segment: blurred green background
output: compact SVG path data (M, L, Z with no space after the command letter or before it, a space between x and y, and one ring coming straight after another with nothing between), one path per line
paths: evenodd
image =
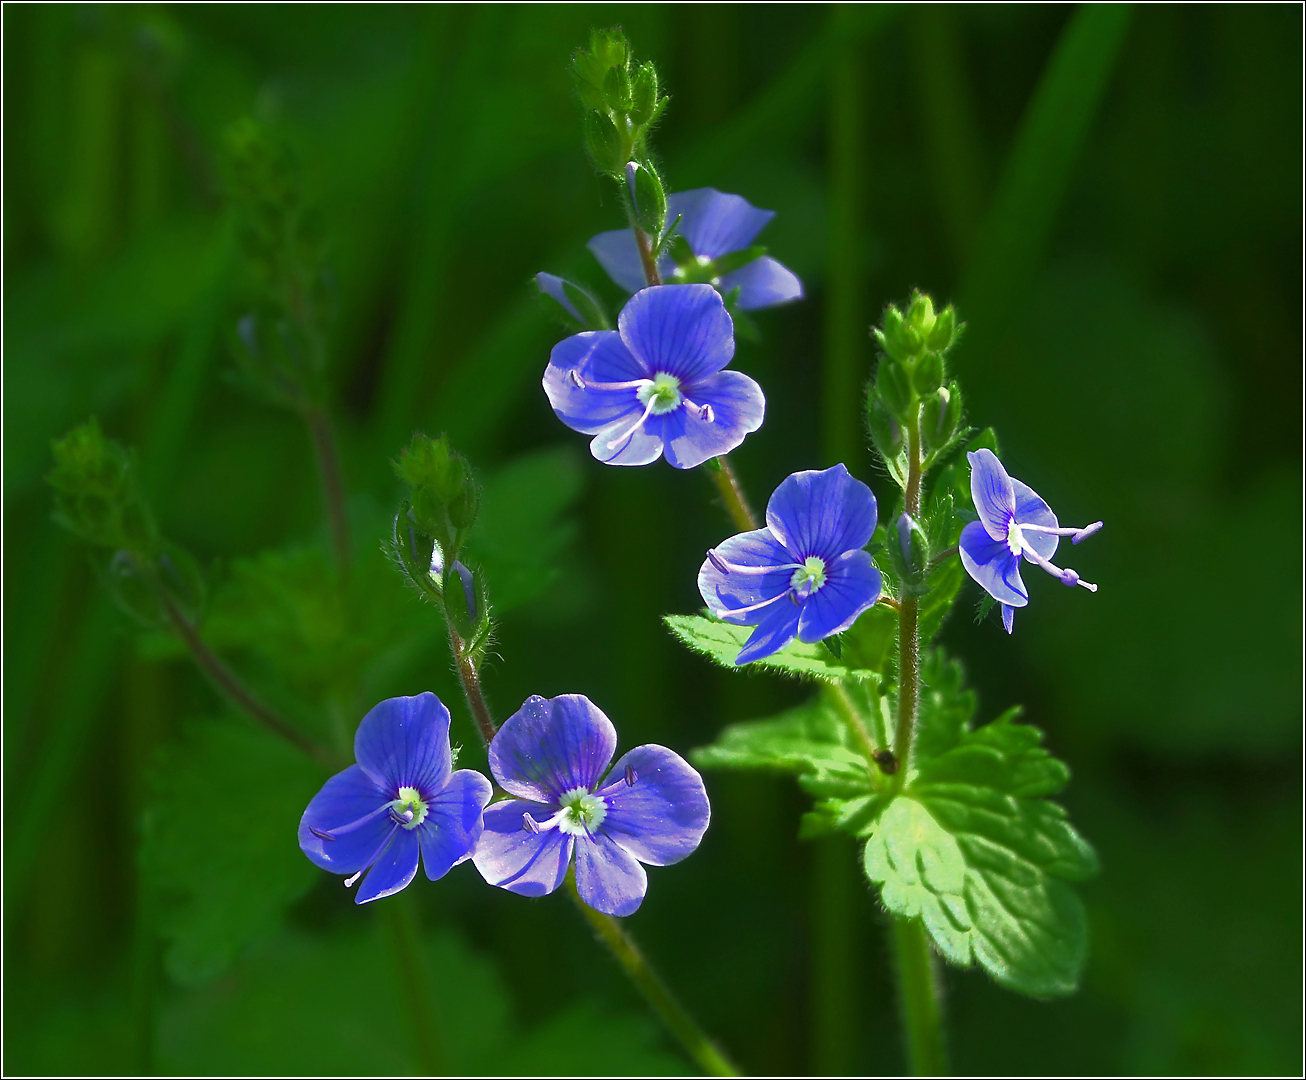
M757 316L762 342L741 342L736 362L767 389L768 421L733 457L757 504L789 471L843 461L893 503L860 438L858 393L874 362L867 327L914 286L959 305L969 333L954 357L973 420L997 427L1008 466L1072 522L1107 521L1073 565L1102 588L1096 597L1039 580L1010 640L965 597L942 639L965 662L986 719L1018 701L1076 773L1064 802L1102 856L1103 874L1085 887L1094 941L1082 992L1055 1003L1013 997L976 972L945 972L952 1064L961 1073L1297 1073L1301 1070L1301 18L1298 6L857 8L598 5L437 7L6 7L4 14L4 1066L8 1073L392 1073L422 1066L410 1011L427 1009L451 1071L581 1073L690 1071L562 896L529 901L484 886L470 866L367 908L298 854L294 824L322 775L222 703L168 640L139 632L107 601L83 550L50 521L49 441L91 414L139 455L163 532L197 553L212 583L207 636L261 693L337 746L380 697L433 689L452 706L467 766L483 765L437 626L379 552L399 491L387 465L414 429L448 432L488 483L479 553L503 616L487 694L501 718L531 693L585 692L615 720L624 747L655 740L687 753L729 722L780 711L804 692L765 675L730 676L675 646L657 616L699 606L693 578L705 548L732 532L702 473L603 468L549 411L538 382L558 330L528 287L541 268L587 281L617 302L583 242L621 223L619 203L584 160L565 62L593 25L621 24L673 96L656 142L672 189L712 185L779 212L761 239L806 282L806 301ZM714 824L695 858L652 874L648 901L629 925L686 1003L748 1072L899 1072L904 1066L880 912L845 845L796 841L803 796L784 778L709 774ZM330 238L337 304L329 367L357 558L349 596L333 592L312 450L297 417L245 397L229 380L232 329L247 292L217 177L222 131L248 115L286 135Z

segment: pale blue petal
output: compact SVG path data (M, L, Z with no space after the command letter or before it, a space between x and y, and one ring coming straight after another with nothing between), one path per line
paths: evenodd
M396 827L394 836L357 886L354 903L361 904L397 893L407 886L413 879L417 870L419 855L419 844L415 832Z
M779 485L768 502L766 520L771 530L800 563L812 555L830 562L846 551L864 547L874 531L877 511L876 501L868 486L852 477L844 465L840 464L825 470L809 470L792 474Z
M556 828L536 833L528 831L523 824L523 814L530 814L537 822L546 819L553 811L534 802L510 799L490 805L484 812L484 829L472 853L472 861L487 883L524 896L541 896L554 892L563 882L573 849L573 838Z
M614 282L627 291L633 293L645 288L647 284L641 259L633 232L627 228L599 233L588 242L587 247Z
M418 835L424 871L430 880L439 880L454 866L469 858L482 830L484 808L491 798L492 786L486 777L472 770L460 770L453 773L448 784L428 803L428 816L414 831Z
M357 765L352 765L328 780L303 813L298 831L299 844L305 855L318 866L331 872L348 875L361 870L378 849L394 824L389 814L383 810L395 797L383 790ZM356 826L345 833L336 831L350 825ZM333 839L324 839L321 834L330 834Z
M586 321L582 316L566 293L564 279L546 272L538 272L535 278L539 290L552 299L578 322L584 325Z
M967 454L971 467L971 488L973 501L981 522L990 537L996 541L1006 541L1009 525L1015 515L1015 499L1013 483L998 458L987 448Z
M773 654L783 648L796 636L801 612L788 598L783 598L764 609L753 633L747 641L736 658L735 664L742 665Z
M1058 519L1046 502L1030 488L1019 480L1011 478L1015 500L1015 519L1018 524L1032 524L1053 528L1059 528ZM1059 542L1059 537L1053 534L1032 531L1022 532L1023 538L1045 559L1050 560L1056 552Z
M677 215L682 215L678 230L688 243L695 255L713 259L748 247L762 229L774 216L774 212L755 208L739 195L723 193L713 188L701 188L672 194L668 199L668 221L674 220Z
M668 865L681 861L698 847L710 821L710 806L702 777L689 763L668 748L656 745L645 745L633 749L616 762L599 793L608 808L600 830L641 862L652 865Z
M593 909L608 915L623 917L634 913L640 906L647 890L647 875L639 862L614 841L601 833L576 837L576 886L582 900Z
M769 307L802 298L804 294L801 282L792 272L770 256L763 255L742 267L723 276L720 280L719 289L726 295L734 288L740 288L737 304L740 309L747 311Z
M606 390L594 384L627 382L648 377L647 369L630 353L616 331L588 331L565 338L553 348L543 381L544 390L554 411L567 426L583 433L592 435L629 414L632 424L642 411L636 388ZM570 375L573 370L583 380L584 386L577 385Z
M714 457L730 452L740 445L746 436L761 426L765 410L765 397L756 381L740 372L725 370L683 387L684 396L698 406L710 406L713 414L710 421L697 412L684 407L658 417L650 417L645 426L661 435L667 462L679 469L694 468Z
M363 771L392 798L397 797L399 787L412 786L424 792L433 792L444 786L451 772L451 755L449 739L450 713L434 693L427 692L415 696L391 698L375 706L362 720L355 735L355 758Z
M593 792L613 756L617 739L615 728L607 717L584 696L572 694L548 699L533 695L500 727L489 748L490 769L500 786L516 796L555 806L562 794L580 787Z
M997 600L1014 607L1022 607L1028 605L1028 593L1019 572L1019 557L1012 554L1005 542L992 540L981 522L971 522L963 529L959 544L959 552L963 565L972 578Z
M794 570L793 559L767 528L739 534L726 540L714 549L719 559L728 564L749 567L773 566L778 569L764 574L751 574L721 570L709 556L701 566L698 577L698 586L705 603L715 617L746 625L754 624L764 618L765 608L740 616L731 616L730 611L753 606L788 591Z

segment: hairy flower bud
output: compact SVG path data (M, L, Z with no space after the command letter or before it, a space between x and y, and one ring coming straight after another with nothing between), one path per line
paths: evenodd
M648 124L654 117L658 103L658 78L653 63L646 62L638 68L631 81L631 103L629 112L630 118L636 125L642 126Z
M627 186L634 209L636 224L652 237L659 237L665 226L667 213L667 201L663 186L657 174L651 167L633 161L626 164L625 173Z
M605 113L591 112L585 118L585 138L587 150L594 164L600 171L615 176L622 176L626 155L626 146L625 141L613 122Z
M960 425L962 410L962 397L958 384L954 381L946 387L940 387L936 392L925 399L921 415L921 435L926 448L930 450L941 449L950 441Z
M411 508L416 529L435 541L448 559L455 558L474 522L479 508L480 493L465 459L453 450L444 436L434 440L418 432L394 466L397 475L411 487Z
M126 550L151 558L158 544L157 530L149 507L140 488L132 457L122 445L104 437L96 420L92 418L52 444L55 465L45 478L55 492L56 520L84 540L98 546Z
M942 386L944 375L944 367L942 355L935 352L927 352L918 359L912 370L911 381L916 393L923 398L931 394Z
M879 364L875 381L875 391L892 415L900 419L904 419L912 400L912 389L906 372L902 366L891 357L885 357Z

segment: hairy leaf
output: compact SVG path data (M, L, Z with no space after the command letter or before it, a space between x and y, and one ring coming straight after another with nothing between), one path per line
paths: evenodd
M750 626L739 626L703 616L669 615L664 620L675 636L685 645L724 666L736 668L735 658L753 631ZM807 644L796 640L775 654L753 662L747 666L767 669L798 677L813 677L825 679L866 678L879 675L877 671L850 666L850 658L838 659L824 643Z

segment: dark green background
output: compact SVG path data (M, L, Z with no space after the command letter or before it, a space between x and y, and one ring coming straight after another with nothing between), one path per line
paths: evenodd
M421 990L395 969L381 904L356 909L335 877L303 874L293 840L300 790L319 783L223 706L183 659L108 605L83 551L50 521L49 441L90 414L138 451L163 531L197 553L219 591L256 551L326 544L309 443L295 416L252 401L223 378L244 287L217 181L216 152L227 124L253 114L288 136L331 239L338 298L330 376L363 580L379 615L344 646L383 657L331 719L342 734L379 697L434 688L452 707L466 765L482 764L433 619L384 565L378 543L399 492L387 465L414 428L448 432L487 478L525 453L554 448L539 514L578 491L568 525L514 526L538 485L501 496L525 601L505 614L486 684L501 718L529 693L585 692L614 718L624 747L657 740L686 753L732 721L777 711L802 693L769 677L727 675L675 646L657 616L698 606L693 577L705 549L731 531L702 474L600 467L548 410L538 380L558 331L529 292L529 275L544 268L606 287L583 242L620 222L619 204L584 161L565 62L593 25L621 24L673 96L656 143L672 190L710 184L779 212L761 239L806 282L806 301L757 316L762 343L741 342L736 363L766 388L768 421L733 457L756 503L790 471L846 460L889 508L894 495L857 438L858 390L874 359L865 327L916 286L959 304L969 332L954 357L973 421L998 428L1007 465L1071 522L1107 521L1073 561L1098 595L1036 579L1013 638L971 619L972 586L943 635L980 692L982 719L1018 701L1076 773L1064 802L1102 856L1103 874L1085 887L1094 942L1081 994L1048 1004L1003 993L979 973L945 972L952 1064L962 1073L1295 1073L1301 1069L1301 17L1299 7L1146 7L1129 14L1031 6L851 11L772 7L7 7L4 14L5 1071L381 1072L413 1068L405 997L431 1007L456 1070L656 1072L687 1067L561 896L532 902L485 887L470 866L407 891L424 936ZM709 774L714 826L693 860L651 874L649 899L630 925L680 995L747 1071L897 1071L904 1068L880 912L846 849L796 841L803 798L788 779ZM229 963L188 966L173 954L175 905L227 895L250 920ZM313 619L279 656L232 644L230 658L267 695L314 679ZM245 860L226 802L252 808L271 848ZM529 558L535 542L561 572L541 581Z

